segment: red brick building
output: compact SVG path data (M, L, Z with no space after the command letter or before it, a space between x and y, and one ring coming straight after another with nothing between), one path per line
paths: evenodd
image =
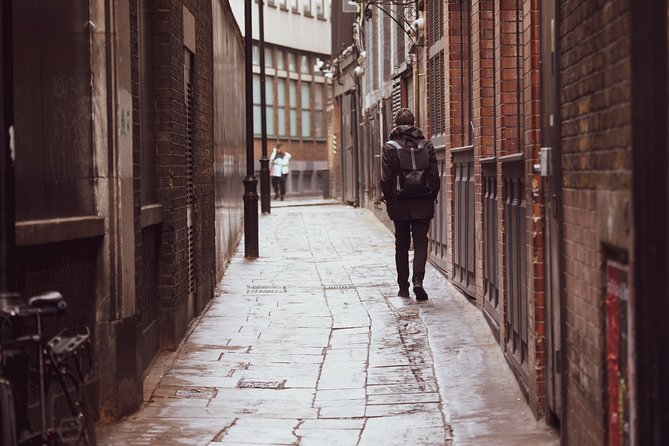
M427 130L437 150L443 182L441 196L431 230L430 260L482 311L534 413L560 429L564 445L661 444L667 440L669 356L666 351L668 308L666 300L667 242L667 3L618 1L591 2L543 0L450 0L418 2L403 25L411 45L399 46L396 31L381 11L361 12L356 23L364 25L365 39L356 50L367 55L338 74L344 81L356 65L365 71L358 93L361 121L368 131L352 148L359 157L350 164L362 168L351 183L346 182L346 154L339 159L344 171L337 181L344 201L353 196L386 221L384 206L378 202L378 151L392 125L392 117L398 105L413 107L419 126ZM335 106L333 143L346 137L341 123L347 108ZM403 72L381 54L403 55L410 64ZM424 26L411 21L418 17L424 19ZM419 82L402 82L411 77Z

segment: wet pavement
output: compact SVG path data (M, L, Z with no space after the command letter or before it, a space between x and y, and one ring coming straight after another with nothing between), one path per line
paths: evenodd
M243 256L243 242L230 264L211 304L191 326L188 336L177 351L162 355L153 365L145 382L145 405L139 412L118 423L97 426L100 445L530 445L559 445L556 434L533 417L480 312L473 307L433 267L428 267L425 285L431 297L426 303L396 296L393 235L368 211L340 205L315 206L317 200L291 200L260 219L260 259L246 260Z

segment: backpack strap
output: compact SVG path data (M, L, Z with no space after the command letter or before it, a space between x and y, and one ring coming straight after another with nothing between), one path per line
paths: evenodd
M390 145L396 149L402 149L404 148L401 144L394 140L390 140L385 142L385 144ZM420 149L425 148L428 142L428 140L426 139L422 139L418 145L417 149Z
M400 145L397 141L391 140L390 140L384 143L393 147L398 150L402 149L403 148L401 144Z

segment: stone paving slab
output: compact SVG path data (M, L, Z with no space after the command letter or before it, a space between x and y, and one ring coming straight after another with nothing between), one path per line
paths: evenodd
M527 423L525 402L515 399L517 387L494 343L474 344L455 322L464 312L467 325L485 327L485 322L467 309L467 302L431 267L426 282L432 298L424 303L396 296L392 235L368 211L344 206L300 206L298 201L260 217L260 259L245 259L240 251L234 255L211 303L179 350L159 357L145 382L145 405L139 412L118 423L97 426L99 445L371 445L552 445L557 437L537 423ZM495 381L481 372L490 369L502 377L493 384L467 382L476 366L475 377ZM522 425L512 422L515 413L521 413ZM486 394L495 391L504 396L492 397Z

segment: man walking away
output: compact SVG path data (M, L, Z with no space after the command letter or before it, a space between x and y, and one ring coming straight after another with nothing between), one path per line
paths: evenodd
M414 126L414 115L409 109L403 108L396 115L394 121L395 127L390 134L390 140L385 143L382 150L382 175L380 185L389 216L395 227L395 257L399 289L398 296L409 297L409 249L412 235L414 250L412 285L417 300L426 300L428 295L423 286L428 247L428 233L430 222L434 215L434 204L437 199L440 187L440 181L435 151L432 143L426 139L421 130Z
M289 169L288 164L291 157L290 153L285 152L283 148L283 144L279 143L274 149L270 157L271 175L272 185L275 193L274 198L284 200L286 179L289 173Z

